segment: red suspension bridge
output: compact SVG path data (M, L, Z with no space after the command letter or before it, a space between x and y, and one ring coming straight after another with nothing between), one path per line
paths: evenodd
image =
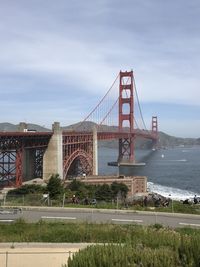
M52 174L58 173L62 179L66 179L70 175L79 174L94 175L98 175L97 156L97 144L98 140L104 140L119 139L119 152L117 160L119 164L135 164L134 144L137 137L144 138L152 140L152 146L156 146L158 139L158 123L156 115L152 117L150 130L148 130L144 121L134 78L133 71L125 72L120 72L108 91L98 104L84 120L73 128L67 131L62 131L59 124L54 122L52 131L46 132L33 132L27 131L25 124L21 123L21 129L17 132L0 132L0 186L20 186L23 181L39 177L48 180Z

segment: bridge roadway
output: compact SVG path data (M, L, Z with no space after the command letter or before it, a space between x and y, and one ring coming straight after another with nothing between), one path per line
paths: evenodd
M135 129L133 132L123 131L103 131L97 132L98 141L99 140L113 139L128 138L136 136L148 139L157 140L158 137L157 134L150 131L144 130ZM32 143L35 137L35 140L42 140L46 138L48 140L53 135L53 131L45 132L32 132L28 131L30 132L0 132L0 140L1 142L6 141L8 144L8 140L13 142L13 146L14 148L18 145L12 141L14 140L12 139L17 139L20 141L24 140L30 142L31 139ZM91 134L92 136L93 132L91 131L62 131L63 135L74 136L82 136L80 135Z
M108 132L98 132L97 135L99 140L108 139L118 139L123 138L138 137L149 139L156 140L158 139L158 135L157 134L150 131L144 130L135 129L133 132L124 131Z
M22 210L17 210L6 208L0 209L0 222L8 223L12 223L18 218L22 218L29 222L37 222L42 219L48 221L56 221L60 220L68 222L108 223L121 224L132 224L145 225L162 224L163 226L175 228L180 227L192 227L200 229L200 215L181 214L175 213L151 212L147 212L124 210L115 210L88 208L60 208L38 207L23 207Z
M0 132L0 150L3 150L16 149L23 145L24 148L28 148L47 147L48 145L48 143L53 133L51 132Z
M151 131L135 129L133 132L125 131L118 131L116 128L116 131L101 131L97 132L97 139L100 140L118 139L122 138L139 137L153 140L157 140L158 138L158 137L157 133ZM92 136L93 132L91 131L63 131L63 135L72 136L79 136L89 134L91 134Z

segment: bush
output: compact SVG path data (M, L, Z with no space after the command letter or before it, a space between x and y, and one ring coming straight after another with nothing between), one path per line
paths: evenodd
M134 248L130 245L122 245L111 244L107 245L101 245L91 246L85 249L74 255L71 260L69 257L68 263L68 267L86 267L84 266L98 267L102 266L109 267L116 267L114 266L122 267L135 266L135 267L139 266L146 267L152 266L153 267L172 267L179 266L179 260L175 252L168 248L169 249L160 248L153 250L149 248Z
M72 179L74 180L69 184L67 188L71 190L72 191L78 191L81 187L85 186L84 185L82 182L78 181L76 179Z
M123 199L125 199L127 195L128 191L128 187L125 184L121 183L114 182L111 184L111 188L112 192L114 198L118 198L116 197L120 194Z
M64 193L64 187L62 185L61 180L58 174L54 175L52 175L47 184L47 192L48 192L51 199L58 199L59 196Z
M96 198L97 200L110 202L112 199L116 199L119 194L123 200L126 198L128 192L128 188L125 184L121 183L113 182L110 187L108 184L98 185L88 185L75 179L68 185L67 189L71 190L73 195L74 194L81 199L88 197L91 198Z
M95 193L95 197L97 200L110 201L112 200L113 196L112 191L109 185L105 184L101 185L103 186L98 186L96 191Z
M8 196L13 195L24 195L31 194L42 193L44 192L46 188L40 185L33 184L31 185L24 185L19 188L17 188L13 190L8 191Z

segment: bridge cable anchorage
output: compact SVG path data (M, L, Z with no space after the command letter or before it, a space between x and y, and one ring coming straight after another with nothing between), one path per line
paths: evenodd
M138 94L135 81L135 79L133 76L133 81L135 89L137 101L140 114L143 124L145 130L148 131L144 120L141 107Z
M83 122L87 121L90 116L97 110L98 114L98 116L100 115L99 112L98 108L107 96L112 89L119 77L119 74L118 74L115 79L111 86L107 92L97 105L93 109L82 122L80 126L79 124L80 127L83 123Z

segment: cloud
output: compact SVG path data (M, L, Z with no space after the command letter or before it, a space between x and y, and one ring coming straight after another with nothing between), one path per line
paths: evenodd
M154 102L155 111L162 103L171 104L200 106L199 100L200 96L199 83L200 59L199 52L200 40L199 17L200 5L198 0L187 1L177 0L162 1L126 0L122 3L118 0L90 0L86 1L76 0L72 2L62 0L57 3L52 0L42 1L9 0L0 3L0 14L1 18L0 31L0 102L2 107L9 102L11 111L13 107L27 102L32 110L40 103L43 114L62 120L61 110L69 114L74 114L73 119L81 119L80 113L73 113L74 102L86 112L92 109L91 105L95 105L111 85L120 69L125 70L134 69L136 84L141 102L147 106ZM51 106L54 98L59 105L52 115ZM18 111L15 116L18 121L23 114ZM168 113L163 104L163 112ZM119 91L116 85L115 96ZM33 118L33 114L29 113L29 117ZM73 103L70 99L76 99Z

